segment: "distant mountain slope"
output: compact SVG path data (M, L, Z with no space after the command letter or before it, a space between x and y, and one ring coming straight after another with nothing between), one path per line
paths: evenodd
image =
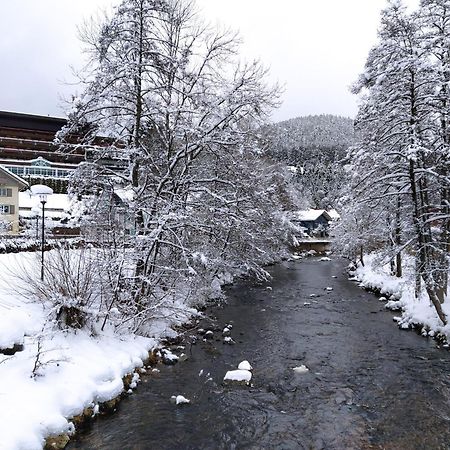
M335 207L338 199L346 182L346 177L343 160L349 147L355 142L355 134L352 119L331 115L318 115L314 116L299 117L267 126L263 132L264 136L268 143L267 153L274 159L297 167L297 180L301 192L308 197L310 206L314 208L326 208Z
M295 118L268 126L265 131L270 143L269 154L277 159L282 160L292 165L297 165L301 166L303 162L315 158L324 159L328 161L335 161L342 158L345 154L348 147L352 145L355 139L353 120L349 118L331 115L315 115Z

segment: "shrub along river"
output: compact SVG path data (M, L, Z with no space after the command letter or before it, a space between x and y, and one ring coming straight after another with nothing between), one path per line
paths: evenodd
M450 449L450 354L431 339L424 338L411 331L400 331L392 320L393 316L374 295L361 290L354 282L348 281L343 260L321 261L315 258L280 264L270 269L274 279L262 285L240 282L227 290L227 304L207 311L216 320L212 323L217 327L213 339L205 341L200 337L195 345L186 345L187 360L172 366L161 366L161 374L145 376L134 394L122 401L116 414L96 420L89 429L69 445L69 449L279 449ZM222 380L227 370L233 369L243 360L248 360L254 368L252 386L224 385ZM231 333L235 345L224 345L221 330L230 322L233 326ZM169 399L179 393L191 400L191 404L175 406ZM292 368L304 364L311 370L304 374L294 372ZM206 322L199 325L205 328L212 324Z

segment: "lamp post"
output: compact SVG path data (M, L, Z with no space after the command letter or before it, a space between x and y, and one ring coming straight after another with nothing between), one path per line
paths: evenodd
M45 205L47 201L47 197L52 194L53 194L53 190L49 187L44 185L34 185L30 187L32 195L38 197L40 202L42 206L42 224L41 247L41 281L45 280L44 279L44 261L45 239Z

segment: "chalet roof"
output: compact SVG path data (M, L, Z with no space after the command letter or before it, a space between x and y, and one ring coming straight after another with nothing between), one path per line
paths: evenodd
M331 209L327 211L330 216L333 220L339 220L341 218L340 214L335 210L337 209Z
M302 221L314 221L318 219L319 217L323 215L326 220L331 221L332 217L330 216L326 210L322 210L311 209L307 210L301 210L293 212L292 217L293 220Z
M0 166L0 172L1 174L6 176L11 179L20 186L19 187L19 188L23 188L28 187L28 183L22 178L12 172L5 167L1 165Z
M0 127L35 130L35 131L40 131L51 132L55 133L67 124L67 120L63 118L51 117L5 111L0 111Z

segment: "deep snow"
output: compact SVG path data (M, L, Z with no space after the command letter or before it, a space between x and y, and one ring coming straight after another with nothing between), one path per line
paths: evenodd
M82 331L76 333L53 329L46 320L48 312L43 304L25 299L20 293L20 280L16 274L23 272L39 272L40 267L35 253L0 254L0 266L3 275L0 281L0 348L8 348L23 344L24 349L11 356L0 354L0 450L42 450L46 437L74 431L74 426L70 422L70 418L83 412L85 408L90 406L97 410L100 403L117 397L124 389L122 378L142 366L149 353L158 343L159 339L169 333L170 324L165 319L152 325L153 338L138 337L128 333L117 335L110 329L94 337ZM138 377L134 376L130 387L136 387ZM193 312L186 308L186 321ZM38 346L41 354L37 360Z
M365 256L365 266L359 265L354 273L356 278L360 282L360 286L369 289L379 291L383 296L381 299L386 301L386 308L401 311L401 315L395 319L400 327L406 329L414 327L422 328L422 334L434 337L439 333L445 336L447 341L450 341L450 324L444 326L438 317L434 307L431 303L425 289L422 289L417 299L415 295L415 282L412 269L414 261L412 257L404 257L403 277L400 278L390 275L390 269L389 264L383 264L382 259L378 254L375 253ZM445 314L450 318L450 300L442 305Z

